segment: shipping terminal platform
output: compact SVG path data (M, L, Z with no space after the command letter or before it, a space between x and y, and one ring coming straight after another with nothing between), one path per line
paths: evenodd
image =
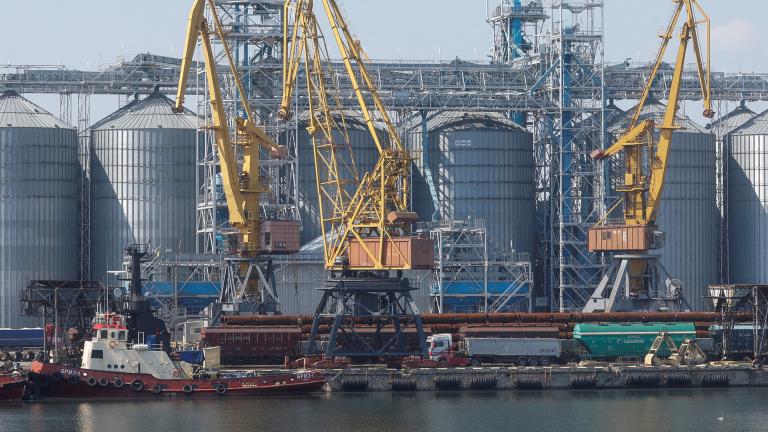
M693 366L647 366L635 364L604 364L584 366L571 365L540 367L523 367L495 366L448 368L392 369L381 367L353 367L345 369L327 369L323 371L328 381L324 388L326 392L451 391L498 390L555 390L578 389L667 388L757 387L768 387L768 368L755 367L748 363L736 362L724 362ZM271 372L259 368L260 372Z

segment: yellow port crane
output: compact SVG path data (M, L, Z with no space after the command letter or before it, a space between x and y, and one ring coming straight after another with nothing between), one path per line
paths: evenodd
M260 179L260 154L262 150L277 158L286 157L284 148L272 140L263 129L259 127L248 102L247 95L224 30L217 13L214 0L195 0L190 12L189 17L174 112L182 112L185 95L197 42L201 41L212 121L207 127L213 130L221 175L221 180L229 214L229 222L237 232L232 241L237 245L233 248L240 257L232 267L239 268L234 274L240 281L239 287L232 290L241 293L232 297L242 297L255 282L256 274L263 284L268 285L267 279L255 261L264 253L291 253L298 249L298 223L294 221L274 221L274 224L286 223L272 234L262 222L261 198L269 190ZM225 109L212 40L214 35L218 38L223 48L246 118L237 116L233 120L235 128L235 138L230 135L228 118ZM205 17L206 3L210 14L211 24ZM241 154L241 163L239 167L236 148ZM277 300L273 290L271 295Z
M625 169L622 186L616 190L624 196L608 210L608 215L623 202L623 221L617 225L604 221L589 230L589 251L623 253L614 255L614 261L585 307L584 312L675 307L685 303L679 283L670 278L656 256L648 255L648 250L662 248L665 236L655 225L662 197L674 131L681 128L675 124L687 51L690 42L693 49L704 107L703 116L712 118L710 66L710 20L697 0L673 0L676 8L664 34L660 35L662 42L641 97L626 133L607 149L593 152L592 157L598 161L623 153ZM678 37L680 42L672 75L666 108L660 126L653 119L639 120L650 96L669 44L674 39L680 18L685 15ZM706 58L702 56L700 37L697 30L700 25L706 27ZM655 137L657 127L659 138Z
M284 14L288 23L284 29L283 96L278 116L286 120L293 116L291 105L298 92L297 81L302 72L306 81L306 113L307 133L311 135L325 264L331 275L322 288L323 294L316 311L307 347L307 355L323 354L327 356L374 357L425 355L426 349L421 317L410 293L414 289L403 276L403 270L433 267L433 241L413 236L412 227L419 217L409 209L409 185L412 157L401 141L365 63L369 61L359 41L354 38L335 0L319 0L333 35L344 72L337 72L315 12L313 0L286 0ZM371 171L358 175L347 125L352 119L351 108L343 105L350 95L342 95L338 80L348 80L359 109L359 123L364 124L378 152L378 159ZM319 327L323 317L334 317L324 350L319 342ZM416 349L405 346L406 330L412 325L420 345ZM368 322L370 334L363 334L355 324L362 316Z
M336 79L321 30L313 8L314 0L288 0L285 4L285 16L293 16L292 25L284 27L284 91L278 116L287 120L293 115L291 106L299 71L303 69L306 78L308 103L307 128L312 140L326 268L340 270L404 270L432 265L432 240L411 238L411 226L419 217L409 210L409 182L412 157L402 143L366 65L367 57L358 40L354 38L335 0L321 0L345 69L364 122L379 154L379 159L372 171L359 178L346 129L348 119L338 91L333 88ZM384 135L380 134L376 125L383 125Z

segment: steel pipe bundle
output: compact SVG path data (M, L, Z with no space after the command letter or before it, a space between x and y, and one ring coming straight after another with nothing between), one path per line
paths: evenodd
M716 323L721 317L719 313L711 312L621 312L617 313L512 313L486 314L421 314L423 324L428 326L439 325L448 325L453 326L465 324L562 324L600 322L683 322ZM223 317L224 325L251 326L310 325L314 317L310 315L251 315ZM740 312L733 315L736 322L751 322L752 314L748 312ZM355 317L350 319L356 324L372 324L376 321L375 317ZM321 317L321 323L325 325L332 325L333 317Z

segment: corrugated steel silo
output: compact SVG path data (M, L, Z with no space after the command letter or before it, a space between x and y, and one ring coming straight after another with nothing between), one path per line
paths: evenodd
M728 209L728 199L727 195L729 182L728 169L729 158L727 144L729 134L746 123L758 114L747 107L743 100L738 108L718 118L706 126L715 136L717 157L716 171L717 181L717 204L720 215L720 226L719 237L720 241L719 256L720 267L719 276L719 282L730 283L730 267L723 265L730 262L729 256L730 252L727 241L728 231L727 227L729 218Z
M190 112L175 114L170 110L174 102L157 91L145 99L134 101L92 126L91 247L91 274L94 279L105 279L107 271L121 269L122 249L131 243L150 243L153 247L180 252L194 252L196 231L196 177L197 117Z
M428 143L427 155L441 218L457 220L475 217L485 220L490 242L506 250L513 250L519 253L531 253L533 249L535 216L533 142L532 135L500 114L490 113L454 113L446 112L437 114L427 119ZM425 174L421 120L412 123L409 139L410 148L415 149L416 167L413 173L413 208L423 220L430 220L435 212L435 203Z
M726 144L729 153L728 170L728 202L730 258L730 283L763 284L768 283L768 178L768 111L756 116L746 123L726 136Z
M79 238L78 197L80 173L76 130L33 103L13 92L5 92L0 97L0 327L18 327L29 323L22 318L18 292L31 280L75 280L78 276L78 244Z
M693 310L707 310L710 304L705 297L708 293L708 285L718 283L719 215L715 198L716 176L715 165L716 159L715 136L681 113L675 122L683 128L674 132L671 144L662 200L657 219L658 228L666 233L666 242L663 248L651 253L663 255L662 262L672 277L682 282L685 296ZM666 107L657 101L649 101L639 120L652 118L660 125ZM625 115L615 119L609 130L615 140L625 133L635 109L629 109Z
M297 146L298 150L298 195L300 216L302 221L301 244L305 244L321 236L321 230L319 213L313 150L311 137L306 130L306 123L300 119L298 126ZM359 177L361 180L365 173L372 170L378 160L379 156L375 143L364 123L348 113L344 118L348 128L348 134L352 149L352 153ZM343 135L338 131L334 131L334 139L338 142L343 142ZM352 193L357 186L349 184L349 189ZM341 150L340 157L348 154L347 150ZM385 135L382 131L379 136L386 142ZM349 164L348 158L344 157L344 163Z
M723 140L725 136L742 126L757 115L755 112L748 108L744 102L742 102L739 107L714 121L705 127L715 135L717 140Z

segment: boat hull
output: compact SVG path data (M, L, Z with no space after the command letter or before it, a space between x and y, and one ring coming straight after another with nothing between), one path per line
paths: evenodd
M327 380L320 372L310 370L229 378L189 379L158 379L148 374L97 371L54 364L34 362L31 369L31 379L39 388L40 397L45 398L156 398L174 396L192 397L215 396L243 396L316 391L321 389Z
M0 376L0 403L11 402L20 402L24 395L25 387L27 382L26 378L9 376Z

